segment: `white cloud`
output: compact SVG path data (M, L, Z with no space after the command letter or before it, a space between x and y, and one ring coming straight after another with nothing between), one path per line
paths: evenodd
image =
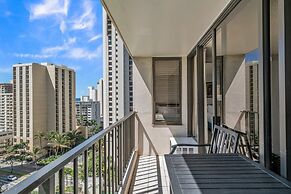
M8 67L7 68L5 67L1 67L0 69L0 73L11 73L12 71L12 69Z
M35 54L27 53L14 53L13 55L20 58L30 58L41 59L53 57L59 57L73 59L84 59L89 60L102 57L102 53L103 49L102 45L100 45L94 50L90 50L86 48L82 47L78 47L75 45L76 41L76 38L72 37L74 38L70 38L61 45L50 47L43 48L40 53ZM75 68L78 69L80 68Z
M56 46L52 47L43 48L42 51L43 54L47 54L56 55L60 52L70 49L71 46L76 42L76 38L69 38L67 42L66 40L63 45Z
M60 24L60 30L63 34L65 32L67 28L66 24L64 20L62 20Z
M96 17L94 12L93 11L93 5L91 1L89 0L85 0L83 3L83 13L79 16L75 17L72 22L72 29L75 30L80 30L87 29L91 30L94 26L96 21Z
M102 50L103 48L101 44L97 49L92 51L82 48L71 48L65 55L66 57L74 59L86 59L90 60L96 58L102 57Z
M41 59L53 57L53 55L45 54L39 54L23 53L16 53L12 54L16 57L21 58L30 58Z
M90 39L89 40L88 42L92 42L97 40L101 38L102 38L102 34L98 34L96 35Z
M44 0L40 3L31 5L30 10L30 18L31 20L36 19L43 18L41 17L46 17L54 15L59 16L67 16L68 12L69 5L70 1L68 0Z
M64 33L66 30L66 25L65 20L68 14L70 0L44 0L40 3L31 5L29 10L30 14L30 20L40 19L43 18L48 17L55 16L54 19L59 23L60 27L59 27L61 32Z
M77 65L70 65L70 68L75 69L73 70L77 71L81 70L81 67Z

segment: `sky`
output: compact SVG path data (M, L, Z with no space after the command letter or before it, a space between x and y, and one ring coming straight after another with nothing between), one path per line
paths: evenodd
M48 62L58 64L62 64L76 70L76 77L77 97L83 95L87 95L87 87L96 85L97 81L102 77L102 13L102 6L99 0L0 0L0 82L10 82L12 78L12 65L17 63Z

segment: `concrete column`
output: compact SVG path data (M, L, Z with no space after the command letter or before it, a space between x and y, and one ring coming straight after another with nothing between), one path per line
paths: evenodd
M280 21L279 26L279 86L279 97L280 119L280 156L281 172L281 176L286 177L290 182L291 178L291 99L291 81L290 77L291 73L291 53L291 37L289 36L291 32L291 0L278 0L279 5L278 6L278 21Z

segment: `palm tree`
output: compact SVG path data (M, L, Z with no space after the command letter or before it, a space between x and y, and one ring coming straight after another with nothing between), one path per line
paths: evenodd
M9 155L5 157L5 161L10 164L11 169L11 173L12 173L14 169L13 166L14 168L14 164L17 160L17 157L14 155Z
M53 148L55 151L55 155L58 155L59 153L63 153L64 149L66 149L70 148L70 142L68 137L64 134L56 133L56 132L52 134L51 135L49 139L50 143L49 141L48 146Z
M94 125L93 124L91 128L90 129L90 134L91 136L99 132L101 128L97 123Z
M77 125L80 126L87 126L88 124L88 122L86 118L82 115L77 119Z
M55 137L57 134L57 132L55 131L49 131L51 132L47 133L45 139L49 141L47 142L52 142ZM52 149L54 149L56 148L52 147L53 146L49 144L51 143L47 143L47 147L46 148L48 149L48 153L50 157ZM55 151L57 150L53 150Z
M80 130L73 130L71 131L65 133L65 134L68 138L69 139L71 144L70 143L71 147L73 147L81 143L85 140L85 138L82 134Z
M15 146L7 146L6 151L5 161L10 164L11 168L11 173L13 172L13 168L14 164L17 160L16 154L16 150Z
M34 163L35 163L35 168L37 171L37 163L38 157L41 152L41 149L38 147L34 147L32 152L30 154Z
M42 132L40 132L34 136L34 139L38 139L39 140L40 148L41 150L43 146L42 144L42 140L46 137L44 133Z

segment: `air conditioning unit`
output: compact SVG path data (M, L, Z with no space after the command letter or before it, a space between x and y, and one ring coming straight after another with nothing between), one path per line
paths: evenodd
M170 151L168 152L171 152L172 148L177 145L180 144L196 145L197 144L196 140L192 137L171 137L170 140ZM197 154L198 152L198 147L190 146L178 146L173 154Z

